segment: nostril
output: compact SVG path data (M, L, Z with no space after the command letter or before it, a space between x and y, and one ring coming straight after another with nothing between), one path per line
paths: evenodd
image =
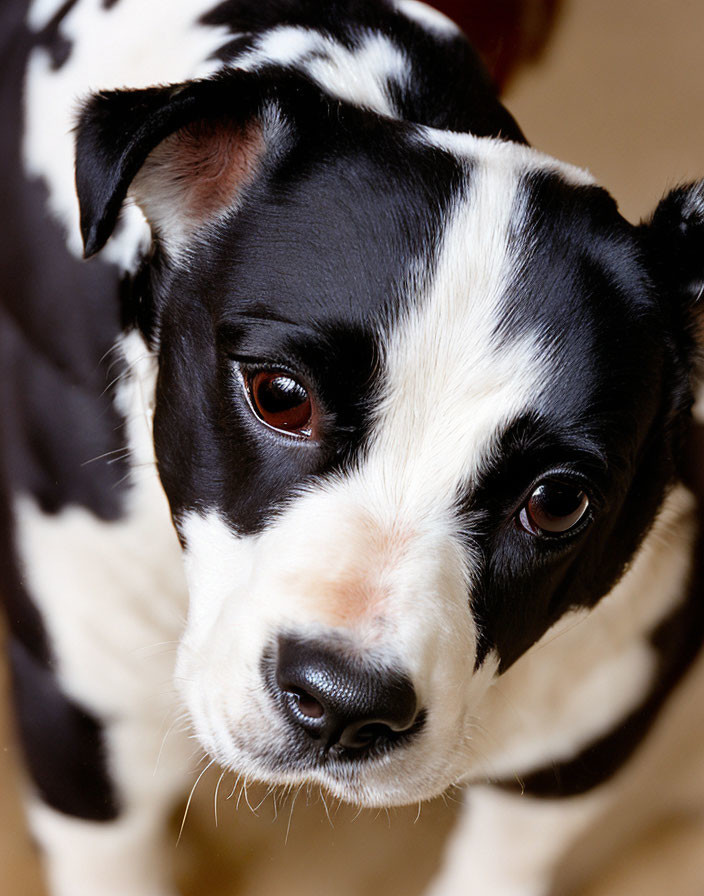
M320 719L324 717L325 711L321 703L303 689L294 687L289 687L284 689L294 707L304 716L310 719Z
M425 715L418 707L415 691L409 678L395 670L385 669L350 658L348 653L336 646L281 636L279 640L276 660L264 668L272 693L292 723L304 731L320 747L359 755L375 748L386 748L405 741L422 727Z
M394 736L394 732L392 728L384 723L375 722L358 725L351 725L344 729L339 738L339 744L348 749L363 749L383 740L390 741Z

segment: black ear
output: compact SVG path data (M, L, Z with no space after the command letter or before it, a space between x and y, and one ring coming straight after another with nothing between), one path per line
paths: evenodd
M704 180L674 189L658 205L649 223L643 225L648 245L648 251L658 284L664 286L668 293L674 297L680 313L683 314L692 334L696 336L702 345L704 333Z
M265 104L259 80L242 73L241 77L193 82L173 86L103 92L93 95L82 109L76 132L76 184L85 257L89 257L102 248L112 233L127 192L155 149L161 147L150 159L150 174L140 175L136 199L157 232L177 220L182 231L187 230L187 222L193 223L215 213L217 205L231 200L233 191L251 175L263 146L262 111ZM213 189L203 189L208 182Z

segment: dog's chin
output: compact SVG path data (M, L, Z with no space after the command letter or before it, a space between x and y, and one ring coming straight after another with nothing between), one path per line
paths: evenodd
M212 744L202 744L214 760L239 777L271 787L295 788L301 786L314 786L342 801L363 808L381 808L411 805L437 797L457 782L453 779L429 769L421 770L418 762L399 756L383 756L373 759L337 759L330 755L320 760L302 759L295 751L277 750L269 746L265 748L239 747L226 751L214 749Z

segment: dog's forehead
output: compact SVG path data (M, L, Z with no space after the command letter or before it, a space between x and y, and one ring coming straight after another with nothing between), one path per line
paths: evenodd
M443 228L441 247L434 266L409 284L417 299L408 303L389 331L384 351L385 389L379 410L374 442L377 456L388 457L397 454L399 445L412 446L419 481L446 491L456 484L458 463L465 466L464 474L469 476L499 425L523 413L539 389L544 374L535 333L526 330L502 339L499 335L506 297L514 278L523 245L519 189L521 178L517 168L488 163L473 157L465 192L457 196Z
M476 272L471 265L489 263L496 278L507 274L503 268L536 237L535 216L528 207L535 192L530 183L540 177L563 187L564 198L576 219L593 183L590 174L515 143L416 127L396 129L392 122L370 125L366 133L335 140L333 147L308 139L263 202L260 195L233 221L237 251L232 252L228 239L218 240L219 256L208 261L209 268L226 269L242 287L219 292L223 314L237 313L252 302L300 322L310 319L318 330L328 318L344 326L345 317L364 321L373 329L379 329L379 320L421 302L419 283L448 276L457 287L456 298L475 317L487 308L472 301ZM443 265L437 266L440 248L450 246Z
M374 468L383 483L394 483L405 504L414 493L420 507L429 507L436 494L457 495L493 463L502 437L517 420L549 418L553 434L596 454L612 451L623 457L630 450L613 418L639 401L648 419L644 390L654 386L658 362L649 326L650 290L630 226L621 218L611 197L596 185L588 173L521 146L463 135L449 135L424 129L421 138L448 151L466 174L447 206L435 255L410 273L405 301L382 336L383 377L365 476ZM650 365L649 374L633 375L640 363Z
M456 191L442 226L439 249L432 263L410 275L408 286L410 297L385 334L383 351L384 385L371 441L370 462L384 482L396 481L406 503L414 492L420 507L432 502L431 492L454 495L462 482L473 481L491 453L499 433L517 419L539 410L542 398L553 382L558 351L551 345L549 328L566 329L577 308L558 308L552 322L541 316L540 296L527 296L526 284L549 280L550 269L536 270L532 257L541 239L539 219L534 210L535 182L547 180L559 188L575 206L572 213L580 218L580 192L594 183L589 175L525 148L466 136L425 131L420 138L445 149L466 168L462 187ZM406 477L389 477L389 461L396 470L406 469Z
M449 501L477 481L494 456L502 436L516 420L546 416L569 433L596 421L608 391L608 415L622 415L648 386L634 359L642 347L641 272L636 252L612 201L587 175L526 148L467 135L448 135L415 128L384 143L383 127L364 144L351 142L344 152L322 152L314 161L287 161L288 169L257 191L211 244L190 276L217 320L235 332L231 355L299 368L320 391L325 407L348 428L355 426L354 453L368 482L385 483L372 491L389 498L387 484L421 508L444 494ZM615 426L604 438L619 450Z

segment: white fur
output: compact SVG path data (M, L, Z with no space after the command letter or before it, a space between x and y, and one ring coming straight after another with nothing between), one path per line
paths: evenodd
M547 174L556 174L571 184L578 186L594 186L596 182L592 174L587 170L554 158L530 146L491 137L478 137L472 134L448 131L419 125L416 131L418 139L461 158L485 161L497 167L503 166L508 170L524 174L541 171Z
M689 575L696 527L694 498L686 489L679 487L667 499L652 530L623 578L592 612L579 611L565 617L488 691L482 710L493 720L477 737L476 748L488 758L478 766L489 776L503 777L545 766L547 756L557 760L568 760L600 733L608 732L645 693L656 670L656 657L647 636L681 601Z
M559 858L606 804L603 794L593 794L569 800L552 801L505 793L487 787L475 787L467 793L459 822L448 845L446 860L426 896L546 896L550 891L551 873Z
M502 300L520 268L523 247L509 248L510 229L520 227L522 210L517 203L518 178L516 170L486 157L474 158L470 195L460 202L446 225L440 259L425 295L421 283L411 285L416 295L402 318L385 339L386 390L377 409L378 424L371 440L368 468L385 488L395 490L384 501L391 516L399 505L414 501L417 516L444 494L451 503L459 488L473 478L489 458L497 431L526 409L542 387L545 359L531 334L501 347L494 332L502 316Z
M287 733L261 690L259 663L264 646L281 630L313 637L335 631L345 634L356 649L409 671L429 712L428 726L415 745L379 768L370 767L354 784L315 774L327 786L344 797L374 805L419 799L442 790L449 782L525 772L548 761L568 759L611 726L642 698L652 680L654 659L644 642L653 626L677 603L688 574L693 521L691 497L683 490L675 493L626 578L596 610L578 623L569 619L545 635L507 674L495 680L496 665L491 659L472 675L471 646L474 632L467 609L463 562L449 529L443 533L436 518L418 521L409 544L403 544L401 522L398 543L374 549L389 531L375 526L374 510L361 512L355 489L339 487L300 500L273 530L253 539L240 539L216 516L190 515L183 523L191 598L189 623L179 661L179 677L184 678L184 695L203 745L224 764L253 775L288 782L296 775L266 773L254 754L276 744ZM315 600L349 576L352 585L363 577L371 594L370 605L343 621Z
M60 32L73 44L67 63L57 71L52 71L49 54L42 48L35 49L30 56L25 83L25 129L23 149L25 169L29 176L43 179L49 189L49 210L64 229L70 252L82 257L78 207L74 184L74 160L73 131L80 102L92 91L127 87L136 88L180 81L213 73L221 65L216 61L205 62L227 38L226 29L207 27L197 23L199 16L213 6L206 0L170 0L167 6L141 0L122 0L106 11L101 0L80 0L63 21ZM131 268L135 257L149 240L149 231L139 210L127 211L122 233L110 242L102 256L125 269ZM30 9L30 23L43 19L46 3ZM168 18L168 29L162 27L165 14Z
M433 34L448 37L457 36L460 30L456 24L449 18L438 10L418 0L396 0L395 7L408 18L421 25Z
M103 522L81 507L69 507L53 517L42 513L31 499L23 496L16 501L18 553L32 598L41 613L56 662L55 670L61 690L107 723L108 767L123 811L118 822L97 824L75 820L33 802L30 814L33 830L42 844L53 896L79 896L133 893L137 896L167 896L168 872L159 850L165 815L174 796L180 793L190 772L188 760L192 748L177 729L169 732L177 705L173 684L175 647L182 631L186 608L186 593L179 548L171 523L167 503L156 474L151 433L155 365L142 340L134 334L123 341L122 349L131 369L118 388L118 403L125 414L133 467L126 515L120 522Z
M125 416L130 451L131 481L124 520L104 523L83 507L70 506L54 516L42 513L28 496L17 499L17 546L31 595L40 610L58 658L59 679L69 694L87 705L127 715L145 702L145 669L151 666L162 685L148 700L170 707L168 684L173 661L172 651L156 650L156 645L179 638L185 615L186 592L178 543L172 527L168 505L156 473L151 430L156 366L141 337L133 334L122 339L120 349L131 368L118 386L117 404ZM107 611L110 625L104 625Z
M272 63L297 68L303 71L330 94L353 104L371 109L383 115L397 117L388 89L390 80L403 83L407 76L409 62L404 53L387 38L379 34L369 33L362 39L361 47L351 50L329 37L305 28L283 26L266 32L257 39L255 47L237 59L235 64L238 69L253 70Z
M550 356L530 337L499 345L494 334L506 289L518 271L527 246L508 242L521 218L517 168L501 153L494 164L489 156L474 159L470 195L457 206L449 220L435 271L428 285L419 274L408 286L416 293L407 313L390 326L383 363L385 388L366 451L353 473L305 491L259 536L240 538L215 512L187 514L179 525L185 540L191 605L187 630L179 657L179 674L185 681L184 695L203 745L224 764L253 775L284 782L297 781L296 773L267 771L263 756L269 751L285 753L286 729L261 687L261 653L280 631L309 637L338 634L363 655L408 672L428 713L425 729L412 745L362 769L354 782L322 771L311 775L341 797L373 805L413 801L439 792L452 782L525 771L544 761L571 758L581 747L604 732L641 699L651 682L656 661L647 641L648 632L677 602L689 570L692 504L687 492L676 491L629 573L602 605L578 624L569 618L539 641L506 675L496 679L498 660L493 655L473 673L476 632L467 604L474 578L472 555L460 541L453 503L458 490L468 487L492 455L496 431L526 410L543 386Z
M153 786L144 792L142 804L138 808L130 807L117 821L109 823L91 823L65 815L36 802L29 804L29 820L32 831L43 848L44 871L51 896L164 896L177 896L171 885L171 853L164 841L164 815L169 804L156 801L156 795ZM143 769L133 768L138 774Z
M29 10L27 20L29 27L35 31L39 31L43 29L60 9L66 0L34 0Z

